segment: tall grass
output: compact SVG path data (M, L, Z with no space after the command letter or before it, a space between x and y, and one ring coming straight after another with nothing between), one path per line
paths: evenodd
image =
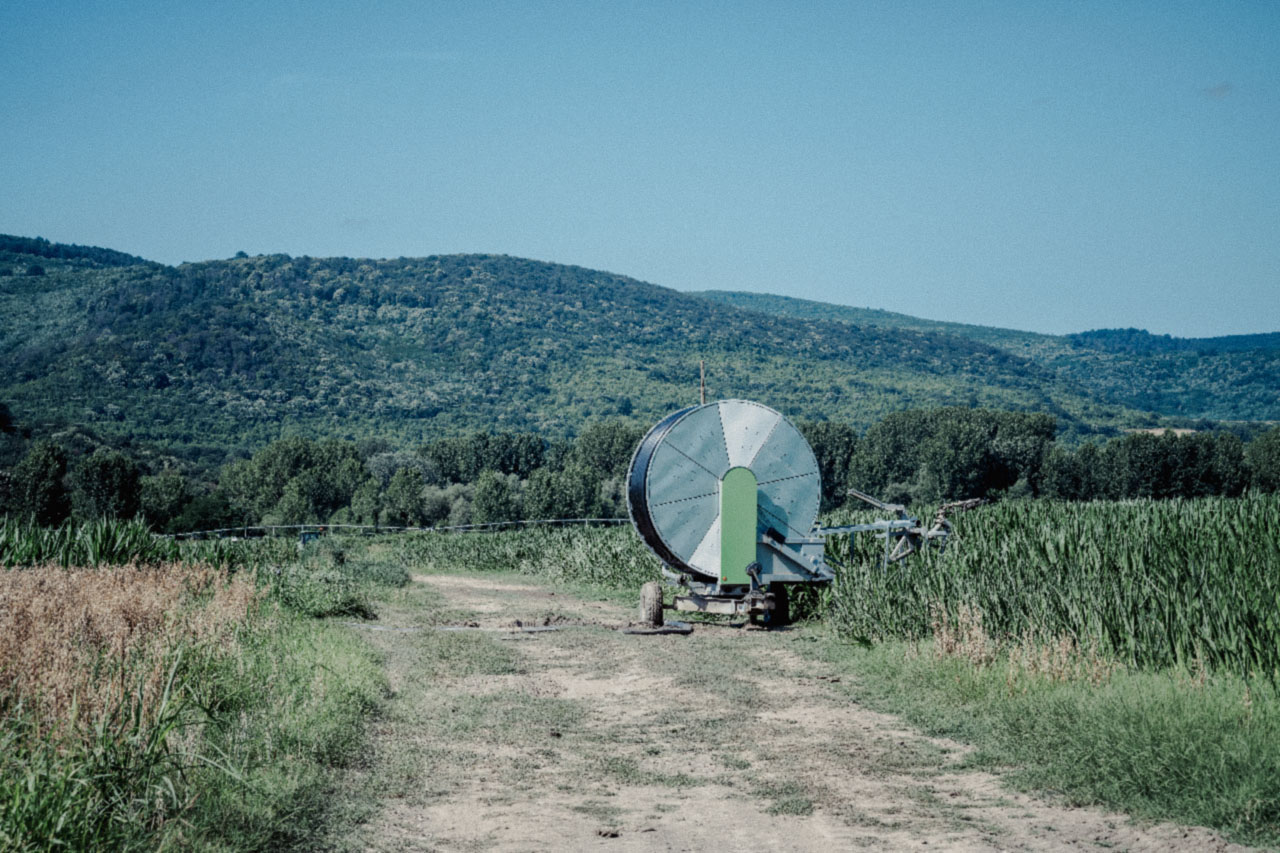
M409 575L402 562L385 543L356 538L328 537L322 541L294 550L289 560L269 561L267 571L259 573L276 599L296 612L313 617L340 616L375 618L371 596L372 591L380 586L400 587L408 583Z
M370 615L371 587L407 583L407 573L388 558L334 540L303 548L289 540L180 544L153 537L133 522L46 531L6 525L5 561L33 560L38 556L99 561L87 568L50 562L0 570L0 850L191 849L247 850L308 848L335 805L327 798L335 774L363 748L366 719L378 706L386 684L381 665L370 648L348 630L309 618L316 615ZM212 557L219 565L155 561L174 554Z
M240 634L257 610L259 595L251 579L203 567L174 565L67 570L53 565L0 573L0 739L4 747L0 765L0 847L19 850L145 848L170 835L169 823L185 810L183 763L173 749L174 734L192 710L184 686L210 658L235 654Z
M190 665L194 655L234 650L239 632L259 607L260 594L250 576L232 575L207 567L171 564L153 567L102 567L67 571L53 565L0 574L0 709L15 697L22 702L37 734L81 736L109 721L137 716L147 726L158 711L172 679L169 672L184 649Z
M812 652L857 674L850 689L854 699L879 710L899 715L928 732L977 746L969 762L1007 775L1020 787L1053 791L1075 805L1100 804L1137 816L1216 828L1238 841L1274 847L1280 840L1280 701L1275 686L1226 673L1211 675L1202 670L1111 671L1098 680L1096 671L1073 671L1071 655L1052 662L1049 667L1030 667L1016 652L985 655L980 647L946 649L941 641L919 644L890 641L867 648L851 644L815 645Z
M78 525L68 523L58 527L47 528L10 517L0 518L0 566L31 566L50 563L66 566L80 566L108 564L173 562L181 559L181 549L177 542L154 536L144 522L101 520Z
M342 615L372 617L369 588L380 585L400 586L408 582L407 571L389 555L371 558L367 540L334 536L303 547L290 537L177 541L152 534L142 521L105 520L48 529L10 518L0 518L0 567L27 567L49 564L64 566L116 566L128 564L149 565L180 562L254 574L275 600L301 614L318 617Z
M1073 503L1013 500L956 517L956 536L943 554L935 550L884 568L880 563L881 545L870 538L854 545L854 559L840 572L829 601L830 619L843 632L873 639L930 637L938 606L955 619L963 606L982 614L986 631L999 641L1034 635L1049 640L1064 636L1137 667L1184 665L1196 661L1244 675L1276 678L1280 664L1280 495L1252 495L1241 498ZM846 543L831 540L829 548L842 552Z
M660 564L629 526L611 527L549 528L541 527L493 532L413 535L400 540L399 548L406 563L430 569L476 571L500 571L542 576L555 582L588 584L618 589L637 588L646 581L661 579Z
M132 563L152 564L178 561L197 562L222 568L254 569L273 562L277 563L288 560L296 553L293 539L269 538L242 540L224 539L181 541L155 535L142 520L103 520L45 528L24 520L6 516L0 518L0 566L17 567L50 563L65 566L121 565Z

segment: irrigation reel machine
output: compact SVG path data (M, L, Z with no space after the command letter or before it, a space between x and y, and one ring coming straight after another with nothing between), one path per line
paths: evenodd
M829 583L836 574L825 558L826 537L837 534L873 533L883 539L885 566L926 546L945 547L951 528L944 511L969 508L976 501L945 505L926 529L900 505L884 503L853 489L849 493L896 517L863 524L825 528L816 526L821 494L820 472L814 453L801 433L778 411L747 400L726 400L693 406L668 415L646 434L634 452L627 478L628 506L633 525L650 550L662 561L666 578L679 587L672 606L675 610L745 616L753 623L774 626L786 623L789 585ZM654 581L641 589L641 619L654 625L663 624L663 586Z

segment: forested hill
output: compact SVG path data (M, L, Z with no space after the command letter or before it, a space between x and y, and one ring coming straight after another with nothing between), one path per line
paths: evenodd
M1167 335L1155 335L1145 330L1129 328L1125 329L1101 329L1068 335L1067 339L1073 346L1110 352L1142 354L1187 351L1200 353L1241 352L1261 349L1280 350L1280 333L1248 334L1206 338L1180 338Z
M354 438L376 436L407 443L480 428L571 435L592 418L621 415L644 425L697 398L698 360L706 359L710 396L759 398L798 418L842 419L863 427L904 408L955 404L1050 412L1071 432L1155 423L1123 408L1102 404L1031 359L961 336L925 330L863 326L748 311L609 273L501 256L462 255L390 260L261 256L169 266L146 263L116 265L114 255L30 253L9 237L0 260L0 397L21 427L80 424L100 432L169 445L252 449L288 432Z
M897 329L948 334L981 342L1031 361L1056 376L1090 391L1096 398L1122 406L1187 418L1221 420L1280 421L1280 333L1228 336L1212 338L1178 338L1135 329L1101 329L1064 336L1056 336L967 324L927 320L887 311L838 305L766 294L706 290L698 295L716 302L780 316L837 320L860 328Z
M0 235L0 252L17 261L31 260L23 256L31 256L35 258L55 258L63 260L79 260L102 266L120 266L147 265L152 263L140 257L109 249L71 244L53 243L42 238L28 238L9 235ZM30 271L32 265L26 264L18 272L23 273ZM6 272L0 269L0 273L13 274L13 269Z

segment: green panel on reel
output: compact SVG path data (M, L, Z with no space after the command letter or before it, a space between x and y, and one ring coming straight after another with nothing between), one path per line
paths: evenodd
M721 540L720 580L722 584L748 584L747 566L756 561L757 523L757 478L751 470L745 467L734 467L727 471L720 483L720 536Z

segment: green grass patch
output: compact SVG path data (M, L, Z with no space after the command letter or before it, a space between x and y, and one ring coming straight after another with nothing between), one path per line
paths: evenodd
M816 651L837 667L857 674L853 697L877 709L901 715L930 734L947 736L978 746L968 765L1010 771L1009 778L1020 787L1058 792L1073 804L1100 804L1138 816L1212 827L1245 844L1280 844L1280 697L1268 682L1250 682L1232 675L1172 670L1161 672L1113 671L1097 683L1086 677L1064 677L1031 673L1005 655L981 665L956 656L935 657L932 642L916 646L893 642L870 649L832 642L816 646Z
M419 653L415 668L415 676L433 680L448 677L465 677L479 675L514 675L525 671L522 659L511 647L482 632L460 631L427 631L417 635L415 645Z
M772 801L766 810L767 814L805 816L813 812L814 804L802 786L792 781L782 781L780 782L760 782L753 787L752 792L755 796Z
M252 636L237 659L221 661L192 682L196 701L214 710L204 724L196 750L203 756L190 783L199 793L188 816L195 846L229 850L306 849L334 814L330 797L344 769L362 757L366 741L366 724L378 709L387 689L380 660L368 645L344 627L291 616Z

